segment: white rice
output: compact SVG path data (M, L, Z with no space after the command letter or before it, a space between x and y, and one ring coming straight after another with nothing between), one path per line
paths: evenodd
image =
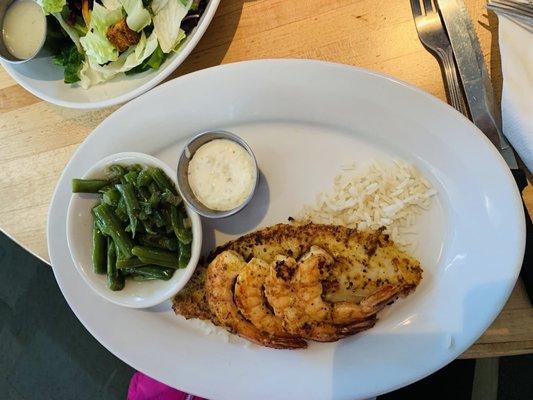
M251 346L250 342L236 335L233 335L225 329L221 327L215 325L210 321L203 320L197 319L190 319L188 320L183 317L179 316L184 321L192 327L200 332L207 337L212 335L221 339L225 343L231 343L240 344L247 348Z
M358 171L354 164L342 166L342 173L334 177L333 188L331 192L323 192L318 194L314 205L306 205L297 217L297 222L312 222L326 224L342 225L360 230L369 229L377 229L385 225L386 231L398 245L407 248L413 248L417 246L416 233L413 229L416 218L423 210L427 210L431 206L432 198L436 193L429 181L425 179L415 167L403 161L395 160L391 163L373 162L363 171Z

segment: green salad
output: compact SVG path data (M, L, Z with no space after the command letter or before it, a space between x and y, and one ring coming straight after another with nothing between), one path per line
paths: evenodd
M38 0L48 18L48 28L46 46L54 56L54 63L64 68L64 83L79 83L84 89L109 80L120 74L132 74L141 73L151 69L158 69L170 54L177 51L187 36L197 24L207 5L208 0Z

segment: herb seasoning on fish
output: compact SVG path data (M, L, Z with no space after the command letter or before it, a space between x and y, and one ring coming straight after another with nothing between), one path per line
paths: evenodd
M189 164L188 171L188 181L193 192L200 202L210 209L218 211L226 211L234 209L244 203L254 188L256 179L254 162L251 156L242 146L228 139L215 139L201 146L194 154Z

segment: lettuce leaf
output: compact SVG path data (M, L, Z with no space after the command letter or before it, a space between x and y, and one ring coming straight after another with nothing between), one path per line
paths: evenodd
M150 69L157 70L166 59L168 54L163 53L159 45L157 47L150 57L144 60L142 63L128 71L125 71L126 75L131 75L144 72Z
M104 64L108 62L117 60L119 55L118 51L106 37L107 29L112 25L122 19L122 12L121 8L110 10L95 2L94 1L89 32L84 37L80 38L80 42L88 58L99 64Z
M120 73L126 72L138 66L146 59L152 55L158 46L157 36L153 32L147 39L143 30L138 44L131 47L119 56L117 60L105 65L100 65L92 59L86 60L80 72L81 86L87 88L91 86L108 80Z
M182 41L186 38L186 34L184 30L180 28L178 33L178 37L177 39L173 50L176 51L177 51L180 46Z
M125 72L130 70L140 64L154 52L158 46L157 36L153 32L147 39L144 32L142 32L140 41L135 47L133 53L128 55L122 67L120 67L118 72Z
M58 21L60 25L74 43L78 51L82 51L82 47L80 41L80 36L77 30L70 26L63 18L61 14L62 13L52 13L53 17Z
M110 43L106 36L97 31L90 31L86 36L81 38L80 41L87 56L88 57L94 60L99 64L104 64L108 62L117 60L119 53L117 49Z
M180 37L180 28L181 22L186 15L192 4L192 0L153 0L151 6L154 13L153 22L154 30L157 35L160 47L164 53L168 53L174 50Z
M144 8L141 0L119 0L127 15L126 23L130 29L134 31L139 32L151 23L151 17L149 12Z
M91 19L90 28L96 30L105 34L109 27L117 22L122 19L122 12L120 8L116 9L109 9L95 2L93 5L93 9L91 13Z
M121 7L120 1L118 0L102 0L102 5L103 3L104 7L110 10L113 10Z
M53 13L57 13L61 12L63 8L66 4L66 0L38 0L37 2L42 8L46 16L47 15Z
M54 63L64 67L64 83L72 83L80 81L79 73L82 67L84 60L84 56L80 54L75 45L71 44L70 46L63 47L60 53L55 55L53 59Z

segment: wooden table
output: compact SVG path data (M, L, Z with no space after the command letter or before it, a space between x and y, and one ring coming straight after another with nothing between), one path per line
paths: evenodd
M182 66L173 74L172 78L195 70L235 61L265 58L303 58L320 59L354 65L386 73L415 85L441 99L446 99L442 78L437 62L422 46L417 37L408 0L379 1L367 0L222 0L214 20L196 49ZM16 84L4 70L0 68L0 161L2 168L0 175L0 229L41 259L48 261L45 228L49 203L59 175L77 147L102 120L114 111L116 107L95 111L79 111L54 106L38 99ZM503 311L494 323L462 357L484 357L528 353L533 352L533 310L520 281ZM467 4L477 30L498 97L502 83L497 36L497 19L492 15L487 15L482 0L468 0ZM533 210L533 193L527 199Z

